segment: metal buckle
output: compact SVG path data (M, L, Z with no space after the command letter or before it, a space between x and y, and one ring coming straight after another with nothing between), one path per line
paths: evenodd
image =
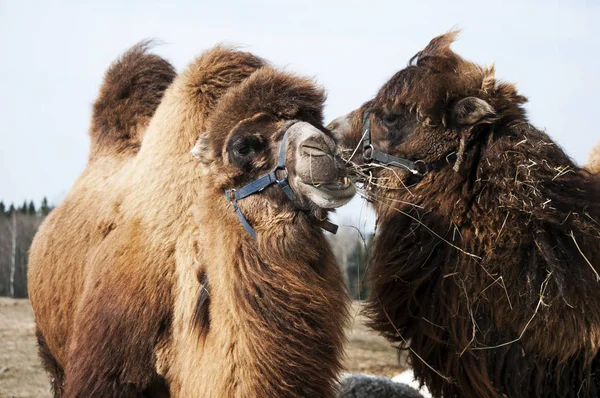
M289 174L286 167L284 166L282 167L277 167L275 172L276 182L280 185L285 182L287 181ZM280 180L277 174L277 170L281 170L284 174L284 175Z
M372 155L374 148L372 144L368 144L370 145L364 147L363 150L363 157L365 161L370 162L373 160Z
M426 175L428 173L429 169L426 163L422 160L416 160L415 162L414 160L415 167L416 168L410 171L414 174L422 177ZM418 166L421 165L420 167Z
M228 198L231 203L233 204L238 201L237 200L235 195L236 189L231 189L227 190L228 194Z

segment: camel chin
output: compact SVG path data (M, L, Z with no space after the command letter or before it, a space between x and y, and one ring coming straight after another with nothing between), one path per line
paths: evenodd
M316 185L299 181L296 182L297 191L306 197L318 207L326 209L333 209L344 205L350 201L355 194L356 190L354 183L348 177L342 177L333 182Z

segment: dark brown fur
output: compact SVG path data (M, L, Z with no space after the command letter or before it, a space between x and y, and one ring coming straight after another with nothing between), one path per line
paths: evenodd
M61 397L63 393L64 371L61 365L56 360L50 351L43 335L39 329L36 329L36 335L38 346L38 353L42 363L42 365L49 375L53 393L55 397Z
M401 157L426 161L434 169L421 179L400 170L373 170L375 185L368 186L367 195L378 213L378 227L372 250L368 277L372 287L366 311L372 327L407 351L418 379L426 384L436 397L595 397L600 394L600 285L595 276L600 269L600 184L597 178L576 165L547 135L528 124L522 105L526 99L518 94L514 86L495 80L492 69L485 69L462 59L450 50L455 32L436 38L357 112L345 144L353 149L361 138L363 112L372 111L372 134L375 147Z
M199 334L203 334L207 332L210 326L210 301L209 284L207 276L204 271L200 271L198 279L200 286L200 290L192 321L193 323L198 329Z

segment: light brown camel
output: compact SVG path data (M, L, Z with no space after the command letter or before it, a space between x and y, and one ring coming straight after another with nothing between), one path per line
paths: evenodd
M513 85L496 80L493 71L463 59L450 49L455 32L434 39L382 87L373 100L366 102L346 120L338 120L333 126L345 136L343 144L361 167L367 197L373 204L379 220L370 258L368 278L372 289L366 306L371 326L408 353L416 376L437 397L598 397L600 393L600 189L598 177L577 166L549 136L529 124L522 105L526 100Z
M29 290L36 319L41 358L51 375L57 397L115 397L148 396L201 397L334 396L342 352L347 296L340 272L320 227L329 209L346 203L354 193L329 132L321 127L324 92L309 80L276 70L254 55L218 46L202 55L177 77L167 62L137 46L109 69L94 109L91 131L92 144L89 162L63 203L52 212L41 227L30 251ZM276 183L243 199L239 188L272 171L277 162L281 145L292 193ZM223 192L235 188L239 200L230 202ZM277 170L276 177L283 182L286 170ZM256 234L256 239L244 228L243 219Z
M600 141L593 149L590 154L586 166L587 169L593 173L600 173Z

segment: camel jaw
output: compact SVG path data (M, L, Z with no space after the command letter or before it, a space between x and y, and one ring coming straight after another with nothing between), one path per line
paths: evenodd
M317 184L303 182L300 178L296 177L296 189L316 205L321 208L328 209L336 208L344 205L350 201L356 192L356 188L353 182L348 177L339 178L332 182Z

